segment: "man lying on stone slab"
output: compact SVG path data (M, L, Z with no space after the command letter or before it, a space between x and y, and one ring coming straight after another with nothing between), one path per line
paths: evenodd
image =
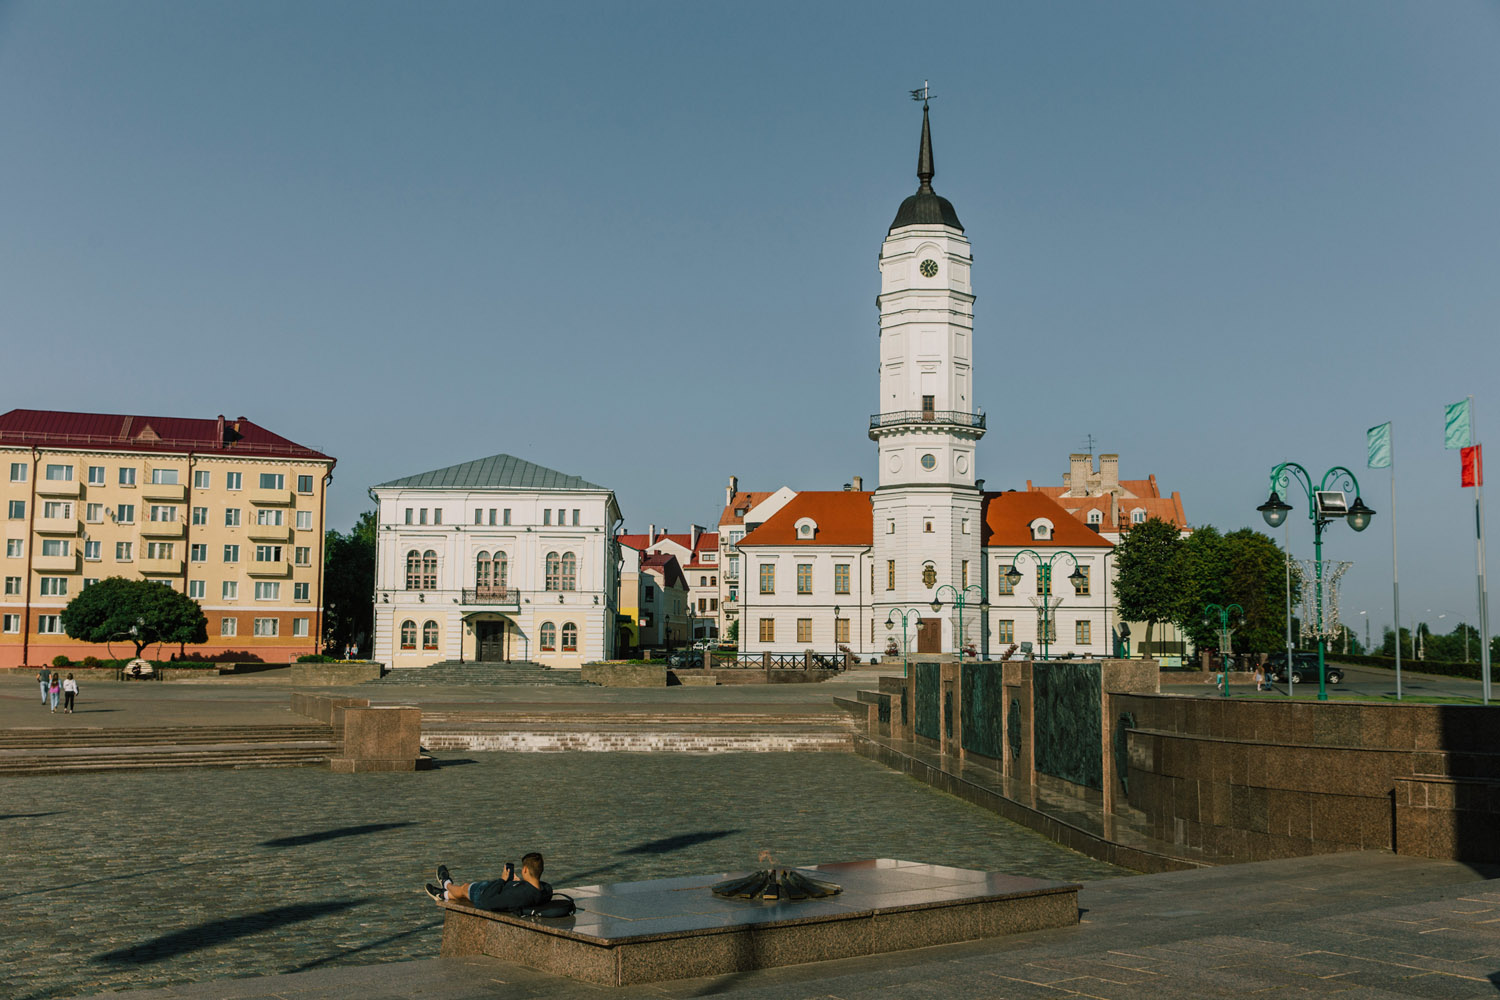
M548 902L553 894L551 885L541 880L544 864L541 853L531 852L522 857L520 878L516 878L513 864L507 861L501 878L461 884L454 882L446 865L437 866L438 885L428 883L425 888L427 893L439 902L444 900L465 903L478 909L508 911L532 910Z

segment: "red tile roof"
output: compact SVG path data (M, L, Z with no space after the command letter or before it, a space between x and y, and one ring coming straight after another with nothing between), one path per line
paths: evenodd
M1084 525L1057 502L1040 491L1035 489L1024 492L985 493L984 502L984 528L981 543L986 546L1067 547L1112 547L1112 543ZM1033 541L1029 525L1037 518L1047 518L1053 525L1053 538L1045 541Z
M741 547L781 545L828 546L867 546L873 543L873 518L870 491L841 491L800 492L769 520L751 532L739 543ZM812 539L796 538L795 523L805 517L812 518L818 529Z
M38 446L43 448L168 453L193 451L218 455L269 456L332 462L331 456L295 443L241 417L232 420L16 409L0 415L0 446Z
M730 503L724 508L718 523L722 525L744 523L744 515L736 511L747 511L771 496L775 491L764 492L743 491L734 493Z
M641 564L642 571L655 569L662 573L664 585L668 587L673 587L680 584L684 587L688 586L686 578L676 557L670 554L662 553L655 553L645 557Z

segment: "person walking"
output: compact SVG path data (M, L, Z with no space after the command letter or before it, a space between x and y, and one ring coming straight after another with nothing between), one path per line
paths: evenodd
M55 714L58 708L61 691L61 676L60 672L53 672L49 683L48 690L51 708L51 712Z
M79 688L73 674L70 672L62 684L64 703L64 710L66 714L73 714L75 701Z
M45 708L48 702L50 682L50 672L45 669L40 670L37 678L40 687L41 703Z

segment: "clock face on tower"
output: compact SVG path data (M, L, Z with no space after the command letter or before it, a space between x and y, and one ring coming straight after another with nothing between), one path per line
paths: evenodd
M920 271L922 275L928 278L936 277L938 270L938 265L933 259L924 259L920 265Z

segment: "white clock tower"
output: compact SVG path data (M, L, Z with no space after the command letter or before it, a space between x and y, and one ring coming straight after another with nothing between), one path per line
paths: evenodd
M877 445L879 485L873 498L876 622L882 624L893 609L918 609L924 621L922 628L908 615L910 652L955 653L958 647L954 592L981 583L982 494L975 481L975 448L985 429L984 416L973 407L972 251L952 204L933 190L934 165L927 105L925 99L918 167L919 189L901 204L880 251L879 340L879 405L868 432ZM980 646L980 593L976 588L965 597L964 640ZM943 608L934 614L930 604L940 597ZM893 634L900 642L899 617Z

